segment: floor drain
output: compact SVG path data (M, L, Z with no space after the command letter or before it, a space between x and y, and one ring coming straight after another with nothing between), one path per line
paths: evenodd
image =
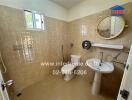
M22 95L22 93L18 93L17 96L18 97Z

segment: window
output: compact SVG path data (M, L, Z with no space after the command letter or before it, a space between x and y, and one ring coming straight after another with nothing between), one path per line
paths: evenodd
M44 16L41 14L37 12L33 11L24 10L25 15L26 25L27 29L32 29L41 30L45 30L44 21Z

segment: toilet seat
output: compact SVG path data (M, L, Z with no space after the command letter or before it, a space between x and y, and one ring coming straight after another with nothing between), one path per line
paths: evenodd
M72 74L72 71L77 67L75 65L71 64L66 64L68 65L64 65L61 69L62 74Z

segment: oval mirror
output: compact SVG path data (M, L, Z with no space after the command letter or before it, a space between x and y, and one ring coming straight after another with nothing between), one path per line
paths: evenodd
M116 37L120 35L122 32L125 26L125 22L123 18L121 17L114 16L110 16L105 18L101 21L100 22L97 27L97 31L98 35L104 39L111 39Z

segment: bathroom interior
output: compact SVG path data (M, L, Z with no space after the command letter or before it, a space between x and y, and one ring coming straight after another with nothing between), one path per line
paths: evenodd
M0 0L0 73L0 81L1 85L0 90L0 100L132 100L132 98L126 99L128 93L120 92L120 88L125 70L128 69L127 62L128 64L128 58L132 58L130 54L132 39L132 0L11 0ZM120 93L121 94L123 96L119 97ZM127 94L124 96L122 93ZM75 65L72 63L76 63Z

